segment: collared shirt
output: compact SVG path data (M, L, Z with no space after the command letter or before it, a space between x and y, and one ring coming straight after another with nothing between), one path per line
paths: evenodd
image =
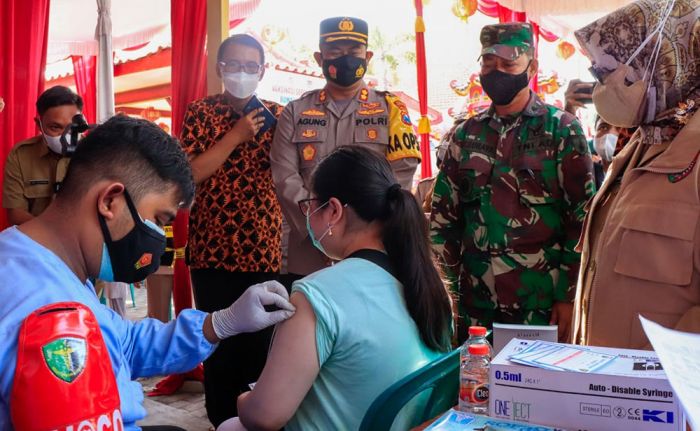
M82 283L58 256L23 233L17 227L11 227L0 233L0 295L3 299L0 305L0 367L4 370L0 374L0 431L12 430L10 408L16 363L19 331L26 316L42 306L59 302L79 302L90 308L99 324L105 344L108 350L119 393L123 421L125 430L139 430L135 423L147 415L143 405L143 390L140 384L132 379L183 372L193 368L212 353L216 346L207 341L202 331L206 313L195 310L185 310L174 320L166 324L155 319L147 318L135 323L124 319L100 303L90 282Z
M190 267L197 269L213 268L236 272L279 272L281 264L281 212L274 190L270 165L270 152L274 127L252 140L242 143L236 147L222 166L198 186L190 217L188 250ZM183 147L188 154L196 156L205 152L218 142L233 127L240 117L227 102L223 93L201 99L190 104L185 115L181 139ZM264 105L277 117L283 108L276 103L263 101Z
M323 88L306 93L286 106L280 117L271 153L272 170L277 193L285 218L290 226L288 268L290 273L306 275L326 266L328 259L312 246L307 234L305 218L298 209L297 201L310 197L312 173L314 169L323 158L342 145L357 145L368 149L388 159L398 183L404 188L410 191L415 172L420 159L419 144L414 134L407 108L398 98L390 93L378 91L365 86L341 109Z
M50 203L56 191L56 182L62 180L69 160L51 151L40 135L18 143L13 147L6 161L4 174L2 204L3 208L24 210L35 216L43 212Z
M580 255L574 249L580 235L586 201L595 193L590 154L580 125L574 116L545 103L533 93L524 112L501 119L493 107L457 126L434 188L431 221L431 235L434 246L444 264L452 288L459 293L461 314L477 316L484 310L499 310L502 316L512 315L515 321L527 311L548 311L556 301L573 301L580 260ZM460 322L467 327L470 322Z

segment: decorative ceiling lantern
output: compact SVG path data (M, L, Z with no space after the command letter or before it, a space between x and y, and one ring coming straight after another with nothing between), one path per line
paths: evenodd
M565 60L569 59L573 55L575 51L575 46L570 43L566 41L563 41L558 44L556 51L557 56Z
M467 22L468 18L476 13L478 4L478 0L455 0L452 7L452 13L458 18L466 22Z
M153 107L151 106L141 111L140 116L145 119L149 121L154 122L161 116L158 110L157 110Z
M280 29L269 25L265 25L261 32L261 36L262 40L273 46L283 41L287 36L286 31Z
M557 92L560 88L558 79L558 75L555 71L550 77L546 78L543 75L538 81L539 94L542 98L546 94L553 94Z

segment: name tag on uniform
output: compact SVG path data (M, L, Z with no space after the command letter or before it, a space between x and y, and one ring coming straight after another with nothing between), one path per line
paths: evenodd
M37 179L35 180L29 180L29 184L30 186L41 185L47 185L49 184L49 180L47 179Z

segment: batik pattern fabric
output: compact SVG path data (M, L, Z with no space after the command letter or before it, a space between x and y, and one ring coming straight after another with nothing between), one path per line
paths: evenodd
M273 127L254 138L238 145L223 164L207 179L198 185L194 203L190 212L188 254L188 263L192 269L221 269L232 272L279 272L281 264L281 210L274 191L270 163L270 151L275 128ZM242 118L227 102L224 94L219 94L196 101L189 105L184 120L181 139L185 151L192 156L197 156L208 150L220 140ZM284 107L272 102L263 101L264 105L277 117Z

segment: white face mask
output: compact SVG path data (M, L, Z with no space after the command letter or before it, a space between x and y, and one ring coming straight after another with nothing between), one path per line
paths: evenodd
M612 160L618 140L618 136L613 134L609 133L599 137L594 138L594 145L596 152L604 161L608 162L612 161Z
M249 74L242 71L241 72L229 73L223 73L223 80L226 91L238 99L246 99L254 94L259 81L259 73Z
M39 126L45 141L50 150L57 154L61 155L63 150L62 145L60 141L60 136L50 136L45 133L41 121L39 121Z
M50 150L57 154L62 154L62 145L60 141L60 136L55 137L44 134L44 138Z

